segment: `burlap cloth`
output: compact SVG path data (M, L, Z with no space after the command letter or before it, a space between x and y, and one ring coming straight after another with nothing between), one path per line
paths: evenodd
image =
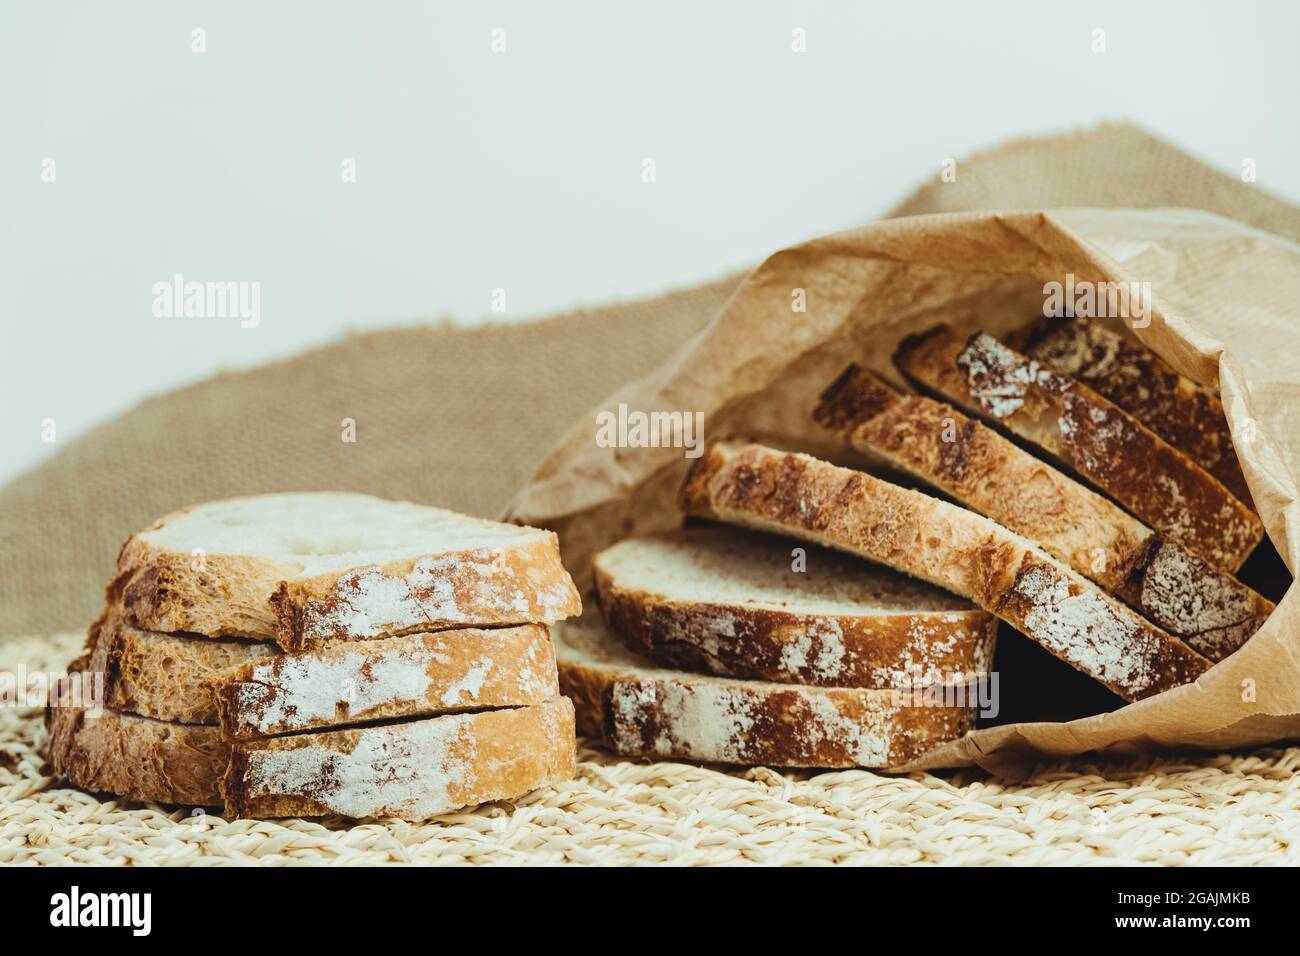
M1055 862L1250 863L1300 860L1300 749L1272 749L1244 755L1044 768L1022 786L1003 785L976 772L891 779L863 771L785 774L618 761L585 747L577 781L505 807L488 807L421 825L226 822L58 789L44 773L38 712L0 709L0 862L442 862ZM687 291L520 325L457 329L448 324L355 336L280 363L212 379L151 400L71 443L0 491L0 670L63 664L96 611L118 547L128 533L181 504L238 494L291 489L352 489L495 517L569 424L623 382L659 364L712 316L740 279L736 276ZM1128 125L1108 125L1092 131L1010 144L960 163L956 182L923 185L892 214L1064 206L1201 207L1300 242L1300 211L1251 184L1239 182ZM339 440L343 418L356 420L357 442Z

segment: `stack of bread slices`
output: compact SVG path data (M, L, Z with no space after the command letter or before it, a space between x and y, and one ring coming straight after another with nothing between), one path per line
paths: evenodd
M416 820L464 806L513 797L574 775L575 745L573 707L559 692L549 625L581 610L577 591L561 563L554 533L463 517L443 510L349 494L279 494L220 501L175 512L125 542L103 614L91 628L86 652L69 667L70 678L47 712L49 758L57 775L80 787L145 800L199 806L223 805L229 815L260 817L339 815L356 818L387 816Z
M939 326L898 344L895 370L923 394L912 394L854 365L829 384L811 416L873 468L861 471L740 439L712 442L691 469L679 494L684 514L716 524L622 542L595 556L594 573L603 623L591 615L556 629L561 685L577 705L579 727L620 753L797 766L897 766L973 726L970 699L900 692L922 686L949 688L989 669L996 618L1129 702L1191 682L1248 640L1274 608L1235 574L1263 536L1217 395L1180 375L1139 343L1097 322L1070 318L1037 321L1002 340Z

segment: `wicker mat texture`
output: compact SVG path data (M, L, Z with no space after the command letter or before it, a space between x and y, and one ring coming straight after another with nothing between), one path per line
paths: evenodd
M0 864L583 863L1296 864L1300 858L1300 749L1045 767L1015 786L974 771L894 778L861 771L814 774L622 761L583 746L576 780L508 805L496 804L422 824L234 821L95 796L57 786L43 760L44 734L40 711L0 706ZM738 281L736 277L669 295L517 326L410 328L354 337L283 362L212 379L149 401L86 435L0 490L0 670L61 668L79 648L122 539L160 514L194 501L263 491L333 488L404 498L494 517L567 427L621 383L664 361L718 310ZM960 163L957 182L923 186L895 214L1070 206L1200 206L1300 242L1300 209L1221 173L1129 125L1108 125L1091 131L1010 144ZM361 437L355 447L339 443L339 421L355 418Z
M889 777L865 771L784 772L617 760L590 746L580 747L577 779L509 804L492 804L425 822L234 821L179 809L95 796L61 786L43 771L44 732L40 710L0 708L0 864L182 865L416 864L781 864L1270 865L1300 863L1300 748L1266 749L1247 754L1043 766L1023 784L1009 785L976 771ZM84 638L75 632L52 638L23 639L0 645L0 669L57 667L72 656Z

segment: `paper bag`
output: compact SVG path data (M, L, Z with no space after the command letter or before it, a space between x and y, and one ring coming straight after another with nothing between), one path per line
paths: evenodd
M597 440L598 428L618 410L702 413L706 438L739 433L784 449L842 458L845 450L811 422L810 412L820 391L852 360L899 382L888 358L902 336L943 320L963 330L1000 333L1043 314L1046 282L1149 283L1150 311L1133 332L1187 377L1219 389L1245 475L1269 536L1292 575L1300 558L1296 476L1300 445L1300 247L1280 238L1206 212L1186 209L1144 210L1063 209L1039 212L957 214L888 220L779 251L745 280L711 323L670 360L641 381L630 382L577 423L515 498L508 518L558 531L568 567L586 588L593 552L628 535L675 527L683 520L673 497L690 463L683 448L612 447ZM1038 758L1101 749L1233 748L1300 736L1300 602L1290 582L1276 612L1245 646L1192 684L1108 712L1060 723L1038 722L986 727L928 753L914 768L978 765L1004 773L1022 772ZM1001 695L1017 694L1004 680Z

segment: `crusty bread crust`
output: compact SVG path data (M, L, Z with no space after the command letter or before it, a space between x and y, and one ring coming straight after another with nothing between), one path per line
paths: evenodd
M46 711L49 734L47 756L56 777L87 791L104 792L137 800L196 806L219 806L222 802L217 783L229 764L230 746L216 727L170 723L108 710L97 716L88 716L81 707L53 706Z
M218 727L169 723L108 710L94 718L78 707L58 706L47 709L48 757L56 776L79 788L145 801L196 806L223 806L228 816L315 816L333 813L356 817L392 815L413 821L471 804L518 797L538 787L573 777L575 758L572 705L564 698L554 698L538 706L439 717L377 727L358 728L240 743L224 739ZM279 753L296 750L300 755L279 766L258 754ZM304 755L318 757L315 776L294 776L303 766Z
M956 500L1037 543L1050 554L1091 579L1206 656L1218 661L1240 647L1262 624L1275 607L1265 597L1175 543L1165 541L1119 507L953 407L921 396L902 396L877 377L854 365L849 367L823 394L813 417L848 441L855 449L923 480Z
M279 653L275 644L227 639L213 639L142 631L124 623L115 609L110 608L91 626L88 644L91 654L87 669L104 673L105 703L110 709L183 724L214 724L218 722L216 690L222 676L250 661Z
M220 724L226 736L240 738L280 734L367 721L540 703L559 693L553 651L547 629L539 624L492 629L462 629L330 645L296 655L286 655L274 644L146 632L123 624L110 609L91 629L87 670L103 672L106 707L160 720L191 724Z
M785 453L753 444L725 442L710 445L688 474L680 499L685 512L769 531L779 531L856 554L946 588L997 615L1058 657L1130 701L1193 681L1211 665L1209 661L1018 536L986 518L921 493L800 454Z
M898 691L857 688L829 688L721 678L660 669L649 661L593 659L575 652L564 637L579 629L601 628L599 621L562 624L555 630L562 691L575 702L579 730L619 754L737 764L827 768L855 766L881 768L902 766L937 744L960 736L974 726L974 690L969 691L971 706L946 706ZM602 640L617 641L607 633Z
M575 772L574 708L568 700L559 696L536 706L435 717L417 721L235 743L230 767L220 783L228 813L241 817L317 816L335 814L352 817L391 816L414 821L473 804L520 797L533 789L572 778Z
M604 739L616 753L657 757L682 757L710 762L824 768L847 767L893 768L906 764L940 742L963 736L973 725L970 711L951 707L900 706L892 700L892 692L825 688L820 696L793 686L758 693L745 687L717 688L688 679L676 680L636 679L610 682L604 690L605 722ZM731 734L724 742L698 732L699 725L713 720L745 732Z
M1078 380L1134 416L1171 445L1187 454L1224 484L1241 502L1252 506L1252 497L1235 451L1224 408L1215 393L1178 373L1148 348L1092 320L1081 318L1039 319L1009 336L1006 343L1024 354Z
M330 645L296 655L281 654L247 663L216 678L220 722L224 733L231 738L260 737L375 720L451 713L489 708L540 704L559 694L553 648L547 629L539 624L492 629L462 629Z
M1082 384L1012 350L982 332L968 337L943 324L926 332L905 338L893 356L898 369L919 387L1003 427L1047 453L1094 484L1166 538L1198 554L1217 567L1234 573L1264 536L1258 517L1209 472L1147 428L1132 415Z
M598 602L607 626L637 652L666 667L738 678L837 687L889 688L925 680L984 673L990 668L998 621L982 610L844 615L818 615L735 604L674 600L671 596L620 585L616 576L603 567L597 554L593 567Z
M139 535L131 536L120 551L115 579L108 588L108 604L120 603L125 621L143 630L188 633L213 637L242 636L277 641L285 650L300 650L322 641L362 639L428 631L466 625L510 625L534 622L549 623L581 612L580 597L560 559L557 537L549 531L517 546L444 553L294 580L294 569L260 558L215 554L201 558L161 548Z

